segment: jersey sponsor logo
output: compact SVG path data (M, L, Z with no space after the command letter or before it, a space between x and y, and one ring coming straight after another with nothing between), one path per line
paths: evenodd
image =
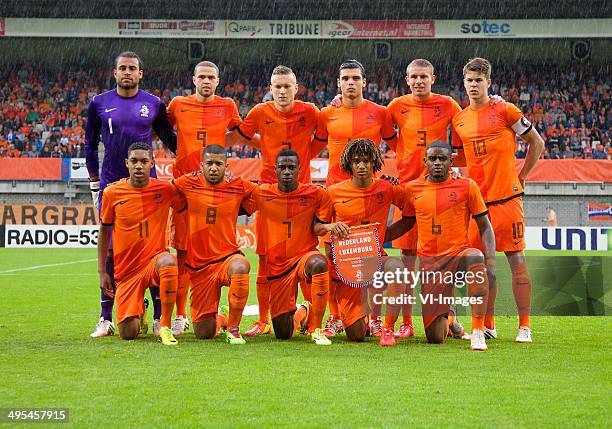
M149 112L150 112L148 107L144 104L143 104L140 109L139 112L141 117L145 117L148 118L149 116Z
M405 115L409 113L409 109L405 109L407 110L402 110L399 112L403 115Z
M118 108L109 108L111 109L107 109L103 110L106 112L104 113L108 113L117 109Z
M425 195L418 195L413 199L417 200L423 197Z
M269 125L275 122L274 120L265 120L265 124L268 125Z

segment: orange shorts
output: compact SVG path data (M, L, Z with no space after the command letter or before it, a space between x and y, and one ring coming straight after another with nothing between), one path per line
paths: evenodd
M520 251L525 249L525 220L523 206L522 197L517 197L502 203L487 206L489 213L489 218L491 222L495 237L496 243L496 251L504 252L509 251ZM471 219L468 232L468 239L471 247L474 247L484 251L476 221Z
M144 312L144 299L146 290L152 285L159 285L159 276L155 269L159 255L157 255L149 260L145 265L138 269L131 275L120 280L116 280L116 293L115 297L116 309L116 316L117 324L121 323L126 319L130 317L140 317Z
M347 285L340 281L336 283L336 301L337 299L341 319L345 327L348 327L352 325L360 319L364 318L368 314L367 297L367 287L352 287Z
M199 322L204 320L206 315L215 314L218 312L218 307L221 294L221 288L224 286L229 286L231 280L228 274L229 265L236 258L244 258L242 254L235 253L216 263L213 263L199 270L190 270L190 277L191 284L190 305L191 317L193 322Z
M454 285L451 283L446 283L442 281L448 272L456 272L460 267L464 255L468 249L464 249L454 255L448 255L435 257L423 256L419 256L420 266L420 271L425 277L421 279L422 315L425 329L427 329L439 316L448 315L450 308L450 304L442 302L440 298L454 297ZM439 276L433 274L440 272Z
M174 229L173 234L172 245L175 249L185 251L188 249L189 237L189 225L188 212L189 211L185 210L179 213L175 211L173 213L173 225Z
M407 232L403 235L392 242L392 246L397 249L416 250L417 246L418 237L416 224ZM402 211L395 206L393 217L393 223L403 218L402 217Z
M270 312L272 319L280 315L296 311L296 303L298 288L298 283L310 283L305 271L307 260L313 255L320 255L319 251L312 251L303 255L298 261L294 268L279 277L268 277L268 282L270 286Z

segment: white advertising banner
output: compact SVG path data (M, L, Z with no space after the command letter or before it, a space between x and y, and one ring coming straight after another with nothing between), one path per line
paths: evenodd
M88 180L89 176L86 164L86 158L70 158L70 180Z
M93 38L187 38L284 39L429 39L433 38L446 39L534 38L612 38L612 19L560 19L506 20L502 19L430 20L331 20L327 21L311 20L171 20L113 19L0 18L0 37L60 37Z
M98 232L98 225L89 226L67 225L4 225L4 246L8 248L93 248L97 247Z
M445 39L489 39L512 38L605 38L612 37L612 19L544 19L522 20L487 19L464 20L436 20L436 38Z
M609 229L605 227L525 227L526 250L576 250L605 251L609 251Z

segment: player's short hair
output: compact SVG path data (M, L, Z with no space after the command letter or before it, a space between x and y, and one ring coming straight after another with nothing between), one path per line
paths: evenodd
M283 149L278 153L276 157L276 160L277 162L280 157L296 157L298 160L299 163L299 156L296 151L293 151L295 150L284 148L286 149Z
M467 72L476 72L485 75L488 80L491 76L491 63L487 60L483 58L476 57L471 59L467 62L463 68L463 74L464 78Z
M427 148L425 152L427 153L430 149L435 148L440 148L445 149L449 151L449 155L452 155L453 150L451 145L449 143L437 140L437 141L432 142Z
M295 75L295 74L292 69L286 66L282 65L278 65L273 69L272 74L272 76L279 75L291 75L291 74Z
M339 69L340 71L346 69L359 69L361 73L362 78L366 77L365 73L365 69L364 67L358 60L354 59L350 59L345 61L340 65Z
M372 161L374 173L381 170L384 163L380 151L376 146L372 140L365 138L361 138L359 139L355 139L348 142L342 154L340 161L340 166L343 171L347 173L352 174L351 164L354 157L358 156L362 156Z
M414 60L410 62L406 68L406 73L408 73L408 69L411 67L418 67L429 68L431 72L432 76L434 73L434 68L433 64L429 61L425 59L414 59Z
M215 69L217 73L217 76L219 76L219 70L218 66L214 63L210 61L202 61L198 63L197 63L194 68L194 76L196 73L196 71L198 67L210 67Z
M139 68L139 70L143 70L143 64L141 58L135 53L131 51L125 51L121 53L115 58L114 65L114 69L116 69L118 65L118 62L120 58L133 58L137 59Z
M131 144L128 148L127 154L128 158L130 154L132 151L139 150L143 150L148 151L151 156L152 153L151 146L145 142L136 142Z
M211 144L213 145L209 145L204 148L202 153L203 157L207 154L218 155L222 155L227 156L227 154L226 150L223 146L216 144Z

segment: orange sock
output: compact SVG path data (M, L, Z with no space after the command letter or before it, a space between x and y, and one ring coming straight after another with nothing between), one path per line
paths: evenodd
M216 317L216 329L215 336L217 336L221 328L227 328L228 324L228 318L224 315L218 313Z
M523 326L530 327L531 290L532 286L530 277L527 269L527 265L525 263L513 268L511 266L512 276L512 286L519 317L519 326Z
M329 296L328 300L329 308L329 314L334 316L335 320L340 318L339 307L338 302L336 298L336 288L339 282L333 280L330 272L329 277Z
M256 290L259 309L259 321L266 323L270 323L270 287L267 278L267 267L265 255L259 255L259 263L256 284Z
M302 306L300 306L296 311L293 318L294 320L294 325L293 334L295 335L299 328L301 323L303 322L307 315L307 313L306 309Z
M239 327L242 316L242 314L248 298L249 288L249 274L232 274L231 279L228 296L229 304L229 319L227 323L227 327Z
M310 283L302 282L300 280L300 287L303 297L304 301L307 301L312 303L312 286Z
M495 287L489 288L487 303L487 309L485 317L485 326L489 329L495 329L495 319L494 315L495 311L495 303L497 292L497 286Z
M482 297L481 304L471 304L472 318L472 330L477 329L484 330L485 318L486 311L487 311L489 287L488 278L486 272L486 268L484 263L476 263L467 268L469 272L474 273L468 279L468 293L469 297Z
M178 269L176 265L161 267L158 272L160 282L159 283L160 291L160 298L162 310L160 322L160 326L165 327L170 327L172 317L172 313L176 302L176 296L178 285Z
M309 322L309 328L312 329L320 328L322 325L322 320L324 316L327 305L330 286L329 283L329 276L327 272L323 273L315 274L312 275L311 296L312 302L311 314Z
M178 270L178 286L176 296L176 309L177 307L176 315L186 317L187 313L186 305L189 289L189 273L184 265Z
M399 304L389 304L388 301L385 307L385 316L383 326L384 328L393 329L395 328L395 324L398 318L401 305ZM393 298L398 299L405 291L405 285L400 283L390 283L387 287L385 295L389 298ZM373 288L371 292L376 293L382 293L382 290Z

